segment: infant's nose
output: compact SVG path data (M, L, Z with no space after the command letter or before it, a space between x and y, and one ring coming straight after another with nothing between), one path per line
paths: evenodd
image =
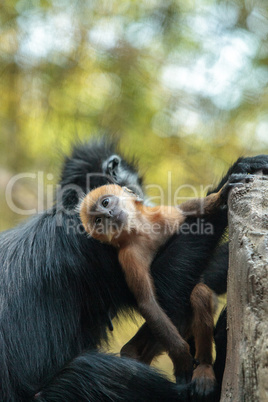
M104 215L108 218L109 218L113 217L113 213L112 210L111 210L107 211L108 212Z

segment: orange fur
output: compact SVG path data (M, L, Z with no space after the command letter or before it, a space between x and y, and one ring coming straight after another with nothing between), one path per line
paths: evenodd
M81 220L87 232L93 237L103 242L111 244L118 248L118 257L125 275L126 281L137 302L139 310L155 335L168 352L173 362L176 376L182 376L185 371L189 374L192 369L192 359L189 351L189 347L174 325L161 308L156 299L153 282L150 275L150 265L158 249L178 230L180 225L185 221L188 215L199 216L211 212L219 207L221 200L221 191L216 194L212 194L203 199L197 199L181 204L178 208L166 206L150 207L145 206L136 195L129 190L116 185L107 185L93 190L86 196L81 205L80 214ZM200 308L200 294L193 294L192 301L196 307L195 322L196 324ZM212 345L211 332L206 342ZM203 348L210 354L210 346ZM132 343L129 350L135 350ZM195 331L200 332L198 326Z

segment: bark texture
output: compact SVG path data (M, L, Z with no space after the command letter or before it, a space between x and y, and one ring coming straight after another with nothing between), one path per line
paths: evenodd
M268 402L268 181L267 177L256 176L253 181L233 190L229 199L229 223L230 255L227 300L228 321L227 326L228 336L227 359L223 382L221 401L232 401L236 402L243 401L253 402L262 401Z

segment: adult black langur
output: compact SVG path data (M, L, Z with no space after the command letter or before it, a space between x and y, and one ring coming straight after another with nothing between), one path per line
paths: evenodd
M102 245L86 236L82 228L76 206L83 192L94 187L113 182L141 191L141 181L133 163L127 163L115 153L114 144L102 142L96 143L82 144L74 148L72 156L65 160L61 181L61 189L57 195L55 205L49 210L35 216L16 228L3 232L0 238L0 400L6 402L35 401L109 401L113 400L146 401L182 401L180 387L169 381L149 367L133 360L124 359L95 352L102 340L106 340L110 324L110 315L115 316L118 312L134 305L134 300L127 288L115 251L112 247Z
M112 182L140 191L142 183L134 164L125 162L117 153L113 143L100 142L84 144L75 147L71 157L65 160L61 181L62 190L58 195L55 205L49 210L32 218L18 227L2 233L0 239L0 399L7 402L32 400L47 401L78 401L121 400L145 401L186 400L181 392L185 388L169 382L149 367L130 359L122 359L93 352L107 336L111 318L126 309L135 307L135 301L128 289L114 249L89 238L81 231L79 215L76 209L80 196L91 189ZM190 308L190 294L206 267L227 225L226 211L222 210L206 220L214 225L213 234L182 233L173 237L156 256L151 268L159 303L182 334L186 330L188 313ZM215 191L221 187L232 173L251 173L268 167L268 156L241 159L232 166ZM141 330L150 335L146 339L154 352L153 356L146 356L146 344L141 345L141 360L150 360L163 350L144 324ZM202 398L205 393L200 384L191 384L193 397ZM161 269L165 265L165 275Z

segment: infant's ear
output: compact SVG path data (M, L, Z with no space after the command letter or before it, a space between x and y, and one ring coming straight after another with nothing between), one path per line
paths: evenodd
M132 196L135 197L135 201L138 202L143 202L143 199L137 194L130 189L125 186L121 188L123 189L123 190L127 192Z

